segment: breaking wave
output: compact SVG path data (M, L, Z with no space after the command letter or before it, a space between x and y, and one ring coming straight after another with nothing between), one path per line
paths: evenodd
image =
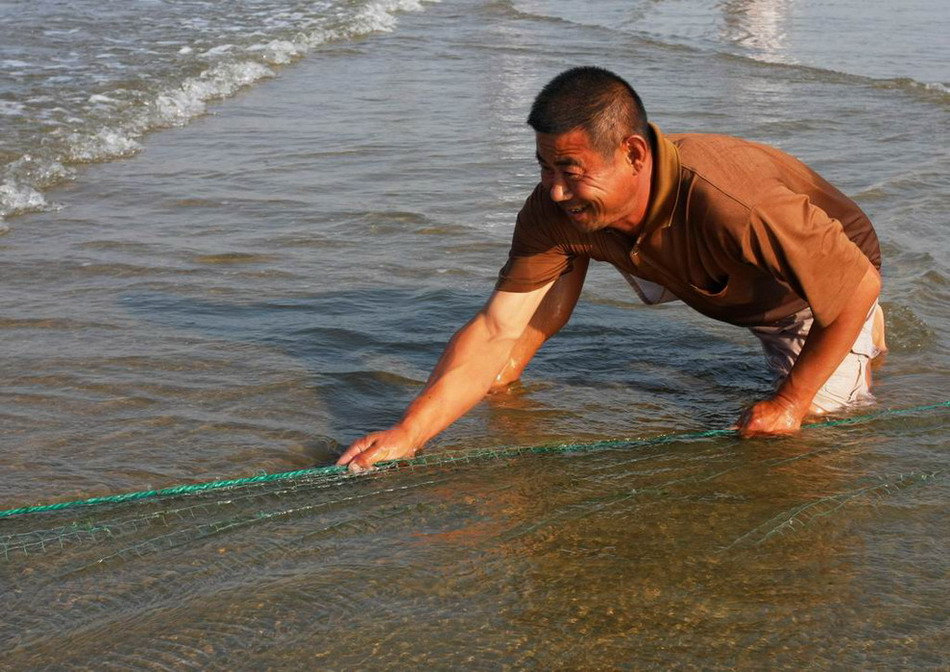
M421 0L377 0L355 2L330 1L300 4L289 10L286 3L235 3L215 11L244 11L240 16L166 16L158 31L138 36L131 22L141 17L117 17L90 40L87 30L84 44L72 43L84 31L56 29L48 25L41 32L59 50L65 45L89 57L40 65L41 47L34 48L35 66L27 58L3 59L19 46L0 47L0 60L13 76L13 89L0 89L0 127L8 140L8 151L0 153L0 222L16 215L56 208L44 194L50 187L75 177L75 165L126 158L142 150L141 138L150 131L183 125L207 112L209 103L232 96L239 90L276 75L276 69L299 60L323 45L396 29L399 13L424 9ZM15 83L33 80L40 71L52 70L45 89ZM106 35L124 32L131 33L125 42ZM110 61L110 44L117 44L115 61ZM93 71L99 61L105 62L102 71ZM7 229L0 223L0 235Z

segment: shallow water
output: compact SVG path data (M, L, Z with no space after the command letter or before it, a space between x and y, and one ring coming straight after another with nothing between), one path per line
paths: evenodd
M0 508L327 464L342 444L395 420L423 382L448 336L482 303L505 256L514 214L538 177L524 117L533 95L556 71L580 63L600 63L629 77L664 130L719 130L774 144L805 159L861 203L882 237L890 354L877 379L880 409L946 401L948 302L946 210L950 190L946 40L936 26L947 11L939 3L908 3L900 14L812 2L639 3L489 2L446 1L439 3L299 3L284 24L277 3L236 3L229 18L207 3L140 3L161 18L135 32L135 15L82 24L58 4L35 3L19 20L75 33L4 47L27 63L74 51L58 82L21 65L37 103L11 78L2 92L5 171L0 306L4 371L0 405ZM0 668L42 669L394 669L422 663L441 669L846 668L933 668L948 664L945 410L758 442L712 439L617 450L424 467L359 479L331 479L82 513L0 521L7 556L0 563L0 586L13 608L0 628ZM489 399L432 443L429 452L657 435L729 426L741 407L769 389L754 338L676 306L642 307L610 268L594 268L574 320L540 355L517 390ZM139 84L117 113L80 99L121 89L100 41L123 26L135 45L169 43L152 54L126 49L124 64ZM194 88L213 69L267 74L204 94ZM259 46L310 35L284 63ZM157 118L161 96L181 101L188 114ZM330 16L340 32L323 40Z

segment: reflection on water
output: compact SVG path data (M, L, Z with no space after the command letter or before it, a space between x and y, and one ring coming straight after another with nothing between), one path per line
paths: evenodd
M793 4L792 0L729 0L720 4L723 14L723 24L722 39L726 42L734 43L748 50L753 56L766 60L785 61L786 23L791 8Z

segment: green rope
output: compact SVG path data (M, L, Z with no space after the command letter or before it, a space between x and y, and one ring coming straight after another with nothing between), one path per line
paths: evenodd
M735 436L735 429L719 429L687 433L664 434L644 439L622 439L570 444L550 444L534 446L476 450L453 454L425 455L412 458L381 462L374 465L377 472L405 466L441 465L493 458L515 457L520 455L583 452L623 447L631 448L716 437ZM170 497L305 477L342 476L347 474L347 467L332 465L240 478L174 486L161 489L149 490L56 503L28 506L0 511L0 518L136 501L164 497ZM941 403L902 409L889 409L862 415L807 424L803 428L831 427L869 422L882 417L915 414L950 407L950 400Z

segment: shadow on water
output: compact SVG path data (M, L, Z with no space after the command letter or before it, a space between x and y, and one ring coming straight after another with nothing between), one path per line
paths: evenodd
M249 343L281 351L308 368L314 390L329 413L331 436L354 438L363 430L392 425L424 383L450 335L480 308L482 297L454 289L416 290L379 288L328 292L308 297L247 303L217 302L160 292L125 293L121 302L126 310L153 323L216 340ZM598 394L606 409L593 409L592 422L601 410L606 423L616 411L609 404L645 404L638 413L648 416L651 408L662 408L663 428L679 429L718 426L731 422L740 406L768 389L768 380L752 338L746 348L676 319L674 311L638 310L580 302L570 324L537 354L523 381L508 394L489 396L487 405L489 418L501 421L495 428L514 430L517 438L530 441L533 432L540 436L544 413L531 422L531 408L557 413L572 412L577 396ZM312 453L327 458L327 446L337 450L335 439L318 439ZM603 390L621 399L616 402L603 401Z

